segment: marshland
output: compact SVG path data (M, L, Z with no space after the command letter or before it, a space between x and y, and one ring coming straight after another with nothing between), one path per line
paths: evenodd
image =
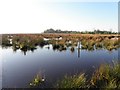
M56 88L84 88L88 89L93 88L120 88L120 69L119 56L118 52L120 49L120 43L119 34L88 34L74 33L76 34L70 33L44 33L40 34L2 34L2 43L0 48L2 49L2 63L3 67L2 69L3 79L2 77L3 83L2 81L3 88Z
M120 6L120 2L114 0L114 2L102 0L97 1L85 0L84 1L80 0L19 0L0 0L0 53L1 58L0 63L1 68L0 73L0 89L6 90L14 90L18 89L22 90L27 89L31 89L35 90L36 88L41 89L47 89L51 88L56 89L62 88L83 89L90 89L107 90L111 89L120 90L120 37Z

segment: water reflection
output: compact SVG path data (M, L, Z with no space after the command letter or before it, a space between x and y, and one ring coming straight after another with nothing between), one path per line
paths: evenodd
M22 51L24 50L21 51L24 53L25 56L27 52L27 50Z
M21 50L21 53L22 51L24 55L26 55L28 51L35 52L33 51L37 50L37 47L39 46L41 48L45 47L45 49L46 47L49 51L50 47L55 51L60 51L60 52L68 50L69 47L72 54L73 53L75 52L75 48L77 48L77 52L78 54L77 55L79 59L80 55L80 50L86 50L90 51L99 50L103 50L107 48L103 47L103 44L99 43L95 44L97 45L89 46L85 46L81 44L81 41L79 41L77 45L78 46L73 46L71 45L67 47L67 46L60 44L62 45L58 44L52 44L42 45L38 45L38 46L31 48L33 47L30 48L26 47L20 48L16 46L2 46L2 48L6 48L7 50L8 47L12 47L13 52L15 53L18 51L16 50ZM110 52L112 52L112 50L107 50ZM118 48L113 49L116 50L118 50Z
M4 87L12 87L16 86L17 87L28 87L29 84L32 79L33 81L34 76L41 70L44 70L44 75L46 76L46 80L43 86L46 87L51 87L51 84L56 83L56 81L64 76L64 75L69 74L71 75L76 73L84 72L82 71L89 73L89 74L102 63L106 62L108 63L112 61L113 59L117 59L118 58L117 53L118 52L114 50L110 53L106 50L103 49L99 50L95 50L91 52L78 48L80 46L74 47L74 54L73 51L71 56L71 47L66 49L64 52L59 52L58 53L59 49L55 50L54 52L53 47L50 43L50 45L46 45L42 48L38 46L36 50L34 50L34 54L31 50L23 50L17 49L16 53L13 53L13 51L12 47L6 49L2 49L3 57L5 62L4 65L4 69L3 76L4 74L3 81L4 81L3 83ZM22 51L23 53L24 54L19 53ZM27 56L23 56L23 54L26 55ZM48 48L49 46L49 50ZM94 69L93 67L94 65Z
M4 45L9 45L7 46L2 46L3 59L4 63L3 82L4 87L28 87L28 85L30 82L39 71L44 70L45 70L44 74L46 77L45 86L48 87L52 87L50 86L65 75L67 74L74 75L74 74L83 72L83 71L89 74L89 75L101 64L105 63L109 63L113 60L119 59L118 58L118 48L119 50L117 43L116 45L112 45L114 44L104 40L105 44L99 42L97 43L93 41L95 40L84 40L84 38L81 42L80 38L76 40L69 39L69 40L65 39L61 40L52 40L48 42L43 42L43 40L37 41L36 42L37 38L35 40L29 39L34 42L32 44L29 40L25 40L27 41L27 43L23 43L26 41L21 41L20 40L21 44L18 42L12 45L7 43ZM14 40L17 41L19 40ZM22 51L22 55L21 53Z
M80 57L80 53L81 45L80 39L79 38L78 47L78 59Z

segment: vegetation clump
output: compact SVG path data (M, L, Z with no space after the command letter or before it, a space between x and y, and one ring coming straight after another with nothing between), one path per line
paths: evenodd
M71 47L70 51L71 49L71 52L73 52L75 51L74 47Z
M65 76L63 80L59 81L58 82L56 87L59 88L87 88L86 81L86 79L84 73L83 74L71 76Z
M53 50L57 50L62 51L67 49L65 45L59 44L53 44Z
M82 88L89 89L96 88L100 90L103 89L103 90L112 89L116 89L116 90L120 89L120 64L118 61L117 63L113 63L115 64L111 66L112 65L102 65L93 73L92 78L91 76L88 80L86 77L84 73L83 73L79 75L69 76L65 76L60 82L59 80L56 86L58 88Z
M78 46L78 42L81 42L81 48L87 50L91 51L95 49L101 49L103 48L109 50L109 51L120 48L120 40L118 35L101 35L95 34L97 35L86 34L82 35L84 34L38 34L40 35L34 34L36 35L32 34L6 34L2 35L2 45L3 47L7 47L12 46L13 48L13 50L15 50L19 49L23 51L30 50L32 51L36 49L36 46L44 47L43 46L48 44L52 44L53 48L53 50L57 50L62 51L67 49L67 47L72 47L70 48ZM44 40L44 38L46 38L49 40Z
M32 82L31 82L28 84L32 87L37 87L45 81L44 77L43 79L42 77L42 75L41 77L38 73L35 78L34 78Z

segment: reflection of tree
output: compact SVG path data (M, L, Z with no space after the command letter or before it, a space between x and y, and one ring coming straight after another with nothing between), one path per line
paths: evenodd
M53 45L53 50L56 50L63 51L67 49L65 45L57 44L53 44L52 47Z
M42 44L40 44L39 47L42 48L45 46Z
M75 51L74 47L71 47L71 52L73 53Z
M15 52L20 48L15 45L13 45L12 48L14 52Z
M28 49L27 46L24 46L19 50L23 51L23 52L25 56Z
M13 48L13 52L16 52L18 50L15 48Z
M26 52L28 51L24 51L24 55L26 55Z
M25 56L27 52L27 49L23 49L25 50L21 50L24 54Z
M3 46L1 47L6 49L10 47L10 46L1 45Z
M50 46L46 47L49 49L50 49Z
M31 49L31 50L33 53L35 49Z

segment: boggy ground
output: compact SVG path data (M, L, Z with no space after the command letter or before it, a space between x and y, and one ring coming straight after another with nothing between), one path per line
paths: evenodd
M13 48L13 50L21 49L22 50L35 50L36 48L36 46L41 46L41 47L45 45L51 44L53 45L53 49L56 50L56 49L61 50L59 51L65 50L68 48L66 47L71 47L71 51L74 51L74 46L78 46L78 43L81 43L81 49L85 49L90 50L99 49L103 48L108 50L110 51L114 49L116 49L120 47L120 35L116 34L3 34L2 37L2 45L3 47L12 46Z

